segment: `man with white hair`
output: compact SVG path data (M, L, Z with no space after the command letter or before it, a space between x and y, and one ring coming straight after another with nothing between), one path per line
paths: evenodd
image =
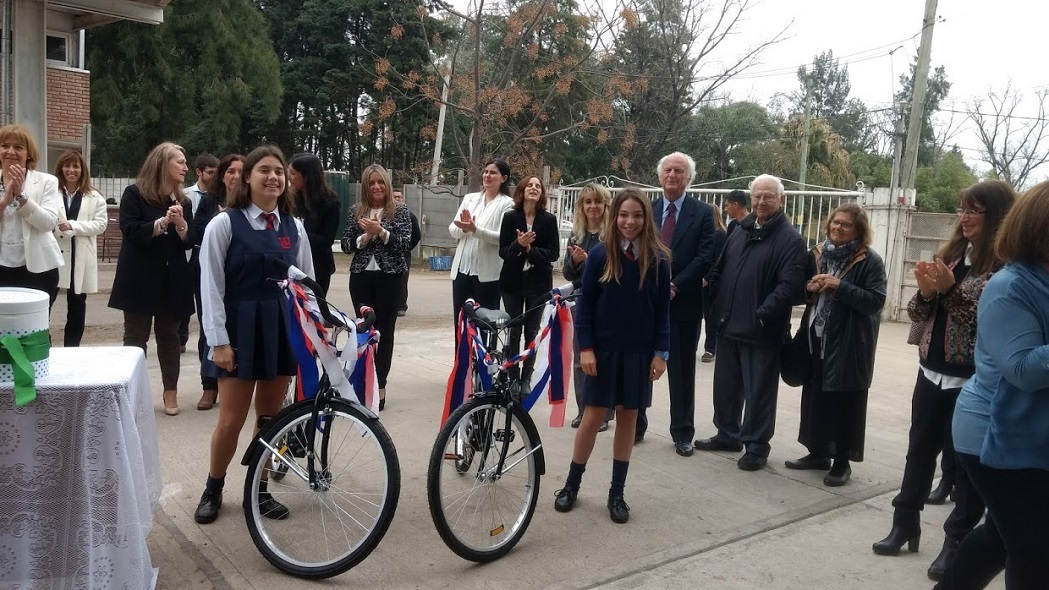
M671 270L670 341L669 350L661 353L666 361L670 395L670 432L678 454L685 457L693 455L695 399L695 375L700 323L703 313L702 281L713 264L715 232L712 207L696 199L686 197L685 192L695 176L695 161L686 154L676 152L663 157L658 163L657 172L664 195L653 203L653 217L662 241L672 251ZM644 408L639 410L635 431L635 442L642 441L648 425L646 412Z
M760 469L766 464L775 427L781 345L789 331L792 306L803 301L807 255L804 241L781 210L786 197L780 178L761 174L749 185L752 211L729 237L710 278L714 308L712 318L718 325L718 349L715 361L713 396L716 436L694 442L697 448L706 451L746 451L737 464L740 469L751 471Z

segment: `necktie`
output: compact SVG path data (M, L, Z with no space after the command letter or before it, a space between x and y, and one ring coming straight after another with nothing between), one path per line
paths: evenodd
M263 216L266 220L267 227L266 229L270 231L276 231L275 223L276 219L276 215L273 213L264 213Z
M676 224L675 214L676 210L675 203L669 202L667 206L667 215L661 227L661 241L669 248L671 244Z
M625 255L627 259L631 261L635 261L635 253L633 245L633 242L628 242L628 245L625 251Z

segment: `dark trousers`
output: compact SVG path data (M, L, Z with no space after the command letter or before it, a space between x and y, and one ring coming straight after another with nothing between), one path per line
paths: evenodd
M692 442L695 435L694 417L695 411L695 383L696 355L699 339L700 320L678 321L670 322L670 347L667 368L670 396L670 433L674 442ZM647 432L648 424L646 408L639 408L635 429L635 436L641 436Z
M179 322L178 329L179 346L186 346L189 339L189 326L193 315L191 315L184 318Z
M953 480L955 485L954 496L955 503L943 526L946 538L959 542L963 539L979 524L985 513L985 505L982 499L973 486L965 468L960 464L961 459L960 454L952 452L951 457L960 463L954 468Z
M412 259L411 252L407 252L405 258L408 269L403 273L402 284L403 294L400 306L400 311L407 311L408 307L408 289L410 272Z
M920 368L912 397L911 420L908 447L901 490L892 503L897 511L914 512L921 511L931 490L936 466L936 459L944 445L950 444L950 429L955 404L960 388L942 389L927 379Z
M1004 566L1006 589L1011 590L1029 590L1044 588L1049 577L1049 538L1046 534L1049 524L1049 471L1034 469L1002 470L985 466L973 455L959 454L959 459L974 488L987 505L988 515L984 524L977 527L965 537L950 568L937 588L941 590L967 588L984 588Z
M67 317L64 332L64 341L63 346L68 347L79 347L85 330L86 316L86 306L87 294L77 294L71 284L69 289L66 290L67 310Z
M940 459L941 478L950 484L954 485L961 470L953 446L953 441L951 429L951 424L952 420L948 420L945 429L944 435L945 437Z
M57 297L59 277L59 272L57 268L39 273L32 273L24 266L14 268L10 267L0 266L0 287L20 287L41 290L49 295L49 305L53 305Z
M704 351L712 354L716 354L717 337L717 324L713 318L712 299L709 287L703 287L702 291L703 303L703 326L705 334L704 347Z
M778 348L768 348L749 345L726 338L719 338L713 382L714 424L718 431L717 436L726 442L740 442L744 444L747 452L767 457L771 448L769 443L774 434L779 380L780 352Z
M391 368L395 337L395 330L402 286L401 273L392 274L379 271L364 271L352 273L349 288L351 299L356 310L363 306L371 307L376 313L376 329L381 333L375 360L378 388L386 388L387 378Z
M533 295L524 295L504 292L502 296L504 309L511 317L516 318L526 310L532 310L526 318L523 329L525 344L531 343L538 334L542 311L542 307L535 308L543 302L545 293ZM522 326L510 328L508 346L510 355L507 360L517 355L522 349L521 339L522 333ZM510 376L513 380L520 376L527 378L531 376L535 361L534 354L523 362L523 373L519 365L510 369Z
M154 315L145 315L124 311L124 328L123 345L128 346L137 346L147 353L147 344L152 327L155 337L164 390L177 390L180 366L180 346L178 338L178 328L181 318L175 317L166 312L159 312Z
M483 308L499 310L500 300L499 281L480 282L477 276L458 273L452 282L453 306L453 326L458 327L459 314L466 300L472 298Z

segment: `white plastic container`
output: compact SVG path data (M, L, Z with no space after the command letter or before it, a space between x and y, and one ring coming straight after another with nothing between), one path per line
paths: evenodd
M36 332L49 330L49 298L46 292L33 289L14 287L0 287L0 337L8 335L23 336ZM49 375L49 351L45 358L33 362L35 377L38 379ZM11 364L0 363L0 382L11 382L14 380Z

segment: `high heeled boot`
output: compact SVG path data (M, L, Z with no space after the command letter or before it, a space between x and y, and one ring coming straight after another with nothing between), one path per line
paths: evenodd
M903 545L907 544L909 552L918 552L920 536L920 521L918 512L895 510L892 528L887 537L873 544L873 552L879 555L898 555Z
M948 498L953 499L954 484L946 478L941 477L936 488L932 490L925 502L928 505L940 505L945 504Z
M959 546L959 542L947 537L939 554L932 563L928 569L927 574L930 579L935 581L939 581L953 562Z

